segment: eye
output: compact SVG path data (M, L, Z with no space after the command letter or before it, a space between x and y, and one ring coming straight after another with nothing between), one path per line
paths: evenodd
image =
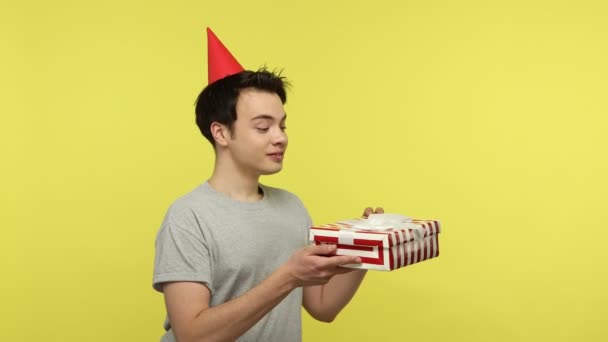
M286 126L282 126L280 127L281 131L285 131L287 128Z
M268 132L269 128L267 127L256 127L256 130L263 133Z

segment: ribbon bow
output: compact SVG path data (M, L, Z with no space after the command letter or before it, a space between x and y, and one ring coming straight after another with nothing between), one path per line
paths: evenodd
M355 230L382 231L396 229L411 229L414 235L414 240L418 241L424 239L425 230L420 226L412 222L412 218L398 214L370 214L367 219L360 219L341 221L339 222L351 225L350 229ZM352 233L347 230L343 230L339 236L343 238L352 239Z

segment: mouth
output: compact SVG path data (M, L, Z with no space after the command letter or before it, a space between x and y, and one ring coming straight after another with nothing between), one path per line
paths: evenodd
M276 153L272 153L267 155L273 160L276 161L282 161L284 157L284 152L278 152Z

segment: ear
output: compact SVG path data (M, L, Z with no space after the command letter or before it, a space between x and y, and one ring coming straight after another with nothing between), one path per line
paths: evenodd
M210 130L213 137L215 141L218 146L225 146L228 144L228 140L230 137L230 133L228 128L224 125L217 122L213 122L210 127Z

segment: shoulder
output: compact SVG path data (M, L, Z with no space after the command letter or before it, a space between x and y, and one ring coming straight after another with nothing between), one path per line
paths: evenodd
M206 206L210 201L205 191L203 185L200 185L175 200L169 207L166 213L163 226L170 225L175 225L185 227L195 226L198 222L197 216L200 211L204 212Z

